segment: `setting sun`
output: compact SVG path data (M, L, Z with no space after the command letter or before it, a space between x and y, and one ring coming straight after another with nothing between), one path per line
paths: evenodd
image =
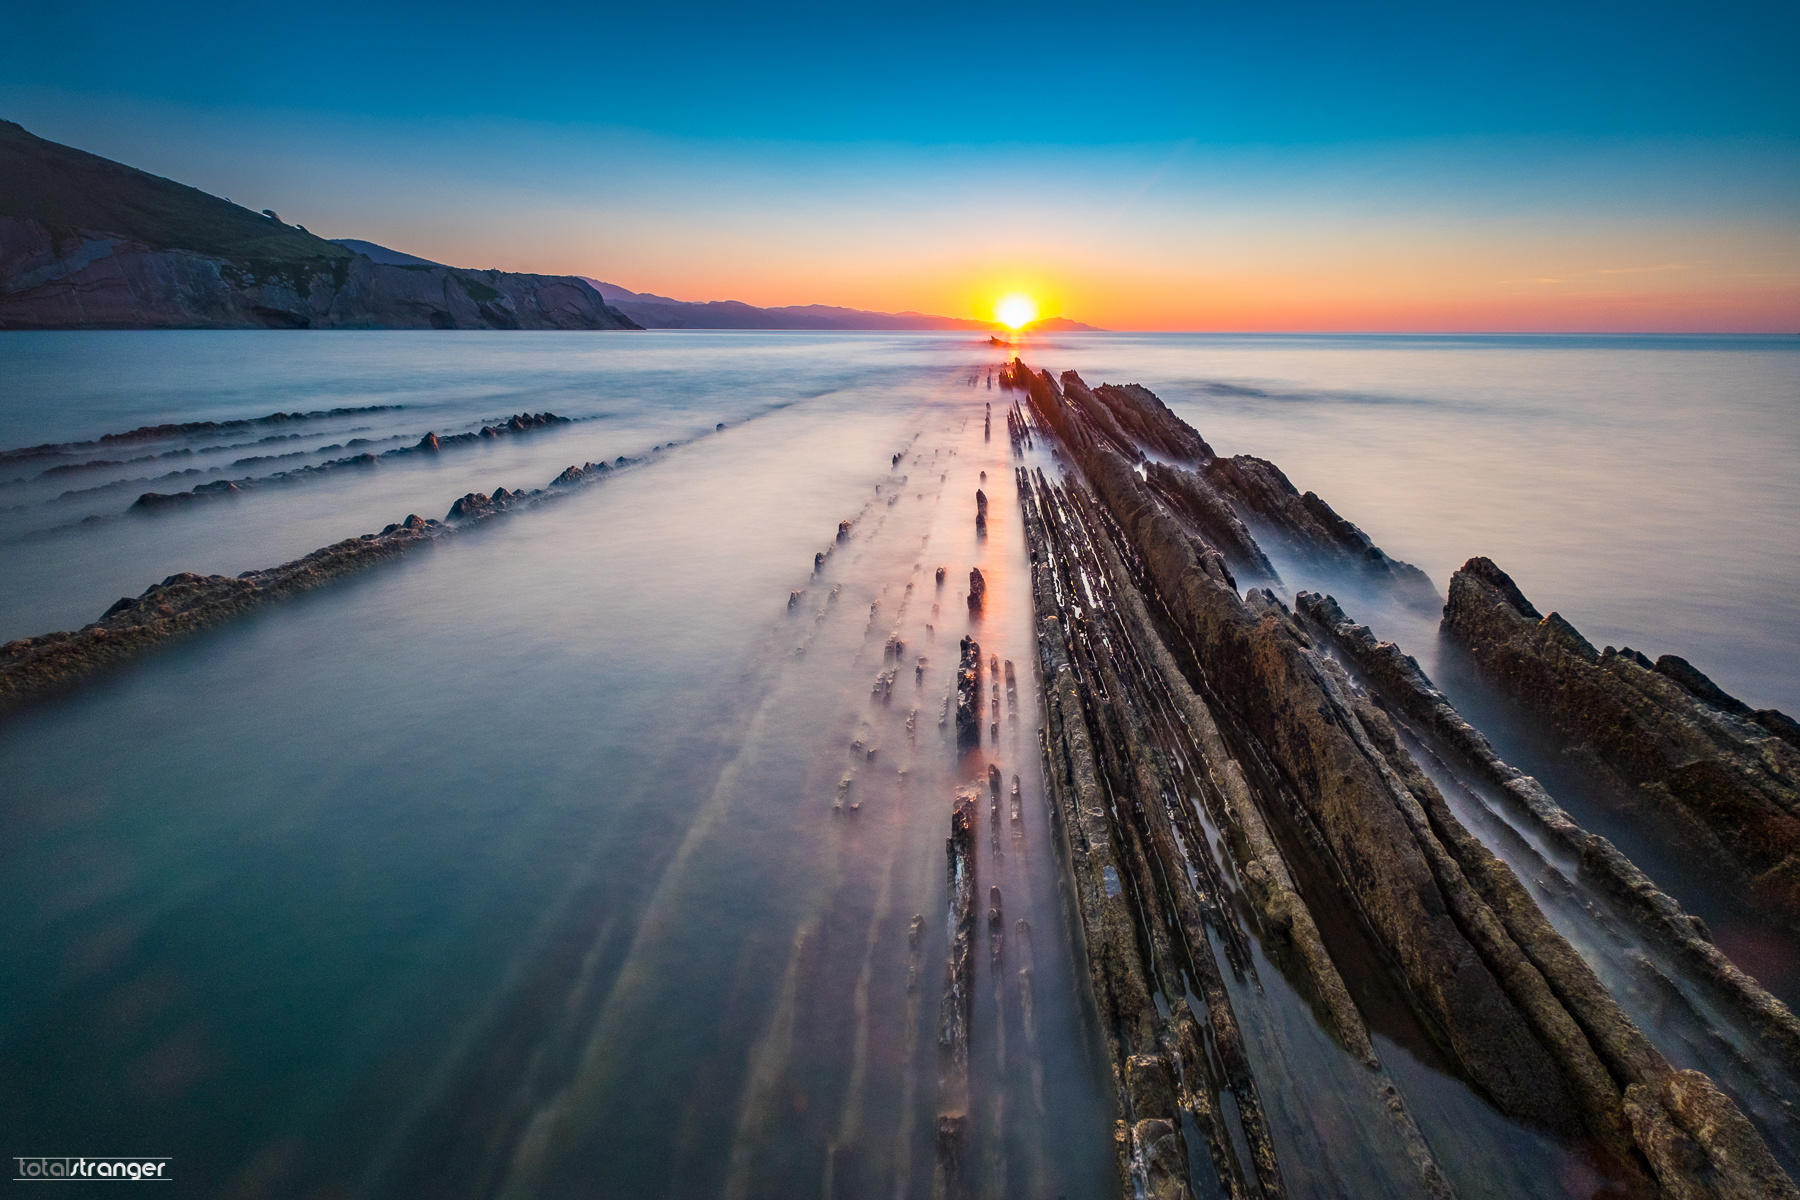
M1002 297L996 304L995 309L996 320L1012 329L1017 330L1035 320L1038 315L1038 306L1031 297L1017 292Z

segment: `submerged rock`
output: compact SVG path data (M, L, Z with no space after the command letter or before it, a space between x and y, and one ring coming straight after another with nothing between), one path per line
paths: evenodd
M972 568L970 574L969 589L967 603L971 613L979 613L984 609L986 592L986 581L979 568Z

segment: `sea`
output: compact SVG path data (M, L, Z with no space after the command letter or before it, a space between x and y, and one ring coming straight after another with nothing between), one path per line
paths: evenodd
M982 913L971 1060L975 1195L1086 1197L1113 1188L1112 1095L1041 771L1031 601L998 368L1015 353L1035 367L1150 388L1222 453L1267 457L1443 590L1464 560L1485 555L1594 642L1681 655L1750 705L1800 711L1800 337L1055 334L998 346L968 333L153 332L0 333L0 641L78 628L172 574L258 570L416 514L441 521L463 494L543 488L568 465L611 463L599 481L193 636L0 720L0 1154L163 1156L186 1189L217 1196L933 1196L947 924L945 841L952 795L995 763L1023 797L1021 821L982 829ZM1439 647L1434 616L1278 560L1286 585L1323 590L1410 654L1583 824L1610 837L1710 926L1721 947L1790 1003L1800 998L1797 948L1625 808L1598 794ZM1376 1039L1460 1196L1596 1196L1608 1186L1604 1167L1500 1116L1424 1048L1386 1042ZM1304 1005L1285 1001L1279 963L1260 958L1293 1090L1270 1099L1283 1156L1323 1164L1295 1194L1375 1194L1386 1170L1317 1097L1350 1069ZM1721 1034L1647 996L1626 1005L1674 1060L1710 1068L1776 1140L1782 1095L1715 1066ZM944 721L961 637L1019 679L973 765ZM1539 901L1609 982L1634 954L1580 902L1544 892ZM389 454L546 411L568 421ZM1539 850L1502 831L1498 852L1529 878ZM979 615L963 599L978 566L990 598ZM991 499L988 536L973 528L976 489Z

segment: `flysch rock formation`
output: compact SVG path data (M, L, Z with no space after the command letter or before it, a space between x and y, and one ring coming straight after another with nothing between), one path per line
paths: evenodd
M379 453L366 452L261 476L214 480L176 493L144 492L132 503L131 509L138 512L161 511L202 500L227 497L258 488L315 480L334 471L365 469L377 466L383 461L419 454L437 454L451 448L464 447L517 434L571 423L571 419L548 412L535 413L523 412L497 423L459 434L441 436L428 430L415 444L398 447Z
M0 714L67 687L101 671L123 663L174 638L212 627L267 603L300 593L404 554L487 519L547 503L647 459L621 456L610 462L590 462L565 468L546 487L531 489L496 488L492 493L469 493L453 501L442 521L413 514L377 532L346 539L280 565L232 576L176 573L137 596L120 599L95 621L78 629L16 640L0 645ZM655 447L652 455L680 443L670 442Z
M1423 575L1388 558L1314 496L1299 496L1270 463L1209 457L1203 441L1142 389L1090 390L1013 361L1002 382L1026 394L1010 431L1055 450L1063 479L1019 469L1038 626L1046 769L1070 862L1092 988L1114 1075L1120 1196L1188 1196L1192 1177L1221 1195L1277 1195L1311 1163L1280 1160L1261 1117L1258 1077L1243 1048L1259 1014L1230 981L1245 970L1205 870L1203 816L1222 827L1263 932L1303 965L1316 1009L1345 1049L1364 1062L1411 1180L1389 1177L1392 1189L1443 1196L1450 1185L1384 1068L1303 893L1354 917L1418 1021L1468 1083L1509 1117L1585 1147L1627 1193L1687 1197L1800 1196L1748 1118L1703 1072L1675 1069L1625 1014L1582 957L1551 925L1510 870L1461 825L1385 713L1269 589L1239 593L1230 558L1198 521L1133 468L1152 454L1184 458L1244 524L1360 567L1368 577L1417 596Z
M1800 1017L1727 958L1709 938L1704 923L1690 914L1607 839L1583 829L1536 780L1501 759L1483 733L1468 722L1411 657L1394 643L1380 641L1368 627L1354 622L1332 596L1302 591L1296 597L1295 612L1375 693L1380 702L1432 740L1439 749L1510 797L1537 827L1576 857L1583 877L1610 893L1642 928L1711 984L1715 1001L1731 1008L1762 1038L1764 1052L1782 1062L1789 1076L1800 1080Z
M1559 742L1564 751L1600 773L1700 853L1731 868L1753 899L1792 928L1800 928L1800 724L1776 709L1755 710L1726 693L1684 659L1668 654L1655 661L1630 648L1598 650L1558 613L1539 614L1508 575L1486 558L1472 558L1453 576L1441 626L1445 635L1468 654L1482 677L1524 706Z
M1346 569L1393 588L1399 599L1434 608L1440 599L1429 579L1417 567L1386 555L1365 533L1313 492L1300 493L1274 463L1247 455L1223 457L1147 389L1137 385L1089 387L1071 370L1058 381L1045 377L1036 384L1055 400L1038 415L1041 422L1058 436L1109 449L1129 463L1142 465L1145 480L1180 519L1249 581L1279 579L1255 535L1270 537L1293 555L1331 567ZM1003 371L1002 384L1030 391L1036 378L1016 360Z
M260 417L165 423L109 433L88 440L40 444L0 452L0 465L48 459L77 459L74 463L61 463L60 470L92 466L115 466L140 459L114 460L96 460L92 456L98 453L117 453L123 448L138 443L207 434L239 433L267 426L282 427L330 418L356 416L401 410L402 405L385 404L344 407L306 412L275 412Z

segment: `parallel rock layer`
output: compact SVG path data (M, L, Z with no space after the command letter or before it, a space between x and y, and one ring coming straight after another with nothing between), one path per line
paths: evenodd
M1210 1015L1209 1061L1225 1064L1250 1162L1207 1138L1219 1185L1233 1195L1253 1176L1263 1194L1279 1194L1284 1166L1258 1147L1254 1075L1231 1065L1240 1013L1208 986L1206 887L1183 867L1167 764L1191 755L1216 779L1239 765L1238 824L1280 830L1261 873L1264 904L1297 912L1273 870L1296 844L1321 853L1331 901L1357 913L1414 1010L1461 1070L1503 1113L1590 1145L1629 1191L1675 1195L1796 1195L1751 1124L1702 1074L1676 1071L1630 1021L1578 953L1552 928L1511 871L1460 824L1386 716L1267 589L1239 597L1230 559L1205 534L1232 527L1220 515L1264 523L1291 543L1360 562L1371 576L1417 594L1423 575L1388 558L1314 495L1300 496L1270 463L1205 458L1204 442L1140 389L1108 389L1106 403L1066 374L1062 384L1015 361L1004 382L1026 390L1037 433L1052 436L1071 472L1060 488L1041 478L1021 488L1033 552L1050 778L1059 784L1095 988L1119 1083L1123 1186L1142 1194L1165 1186L1150 1166L1176 1159L1151 1151L1163 1134L1157 1087L1134 1093L1130 1063L1181 1046L1187 1025L1168 977L1178 967ZM1149 450L1184 449L1224 503L1207 522L1179 509L1132 467ZM1159 739L1145 697L1185 690L1205 716ZM1415 1153L1419 1187L1441 1192L1445 1185L1395 1096L1400 1133ZM1346 1045L1360 1051L1354 1002L1324 1003ZM1107 628L1102 615L1139 609L1156 613L1155 630ZM1231 748L1198 746L1192 731L1209 723L1230 731ZM1178 1051L1169 1058L1183 1099L1201 1096ZM1335 972L1325 954L1315 956L1314 985L1329 999ZM1159 652L1126 656L1132 638L1163 642ZM1191 1103L1187 1111L1205 1137L1207 1104ZM1160 986L1168 1000L1160 1007L1144 1002ZM1125 665L1152 662L1134 682ZM1309 921L1289 920L1303 943Z

